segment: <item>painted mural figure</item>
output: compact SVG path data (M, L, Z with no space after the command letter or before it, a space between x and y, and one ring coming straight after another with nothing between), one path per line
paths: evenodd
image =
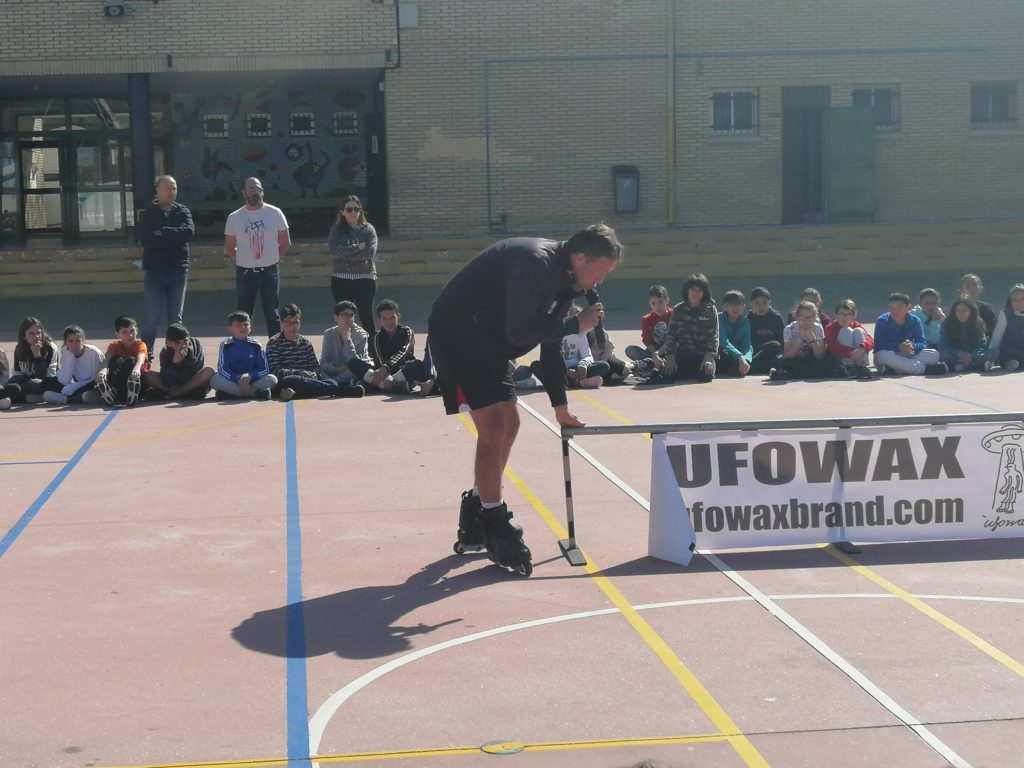
M250 177L245 180L243 194L246 204L229 215L225 227L225 253L235 260L237 308L251 316L255 308L256 298L259 293L268 337L272 337L280 331L278 307L280 288L279 262L292 244L285 214L279 208L263 202L263 187L259 178Z

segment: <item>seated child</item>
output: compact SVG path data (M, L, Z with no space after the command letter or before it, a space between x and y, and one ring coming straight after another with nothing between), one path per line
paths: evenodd
M911 311L922 323L926 340L929 348L937 349L940 342L942 323L946 316L941 307L941 296L935 289L925 288L920 292L918 305L914 307Z
M634 361L651 359L654 354L661 351L667 338L668 326L673 311L669 303L669 293L666 287L661 285L654 285L649 288L648 295L651 312L643 316L641 320L641 336L644 347L633 345L628 345L625 350L627 357Z
M719 333L720 347L716 368L718 376L746 376L751 369L752 351L750 324L745 314L746 303L743 294L736 290L729 290L723 296L723 311L719 312Z
M976 274L968 273L962 276L959 286L959 295L966 295L973 299L978 309L978 313L985 325L988 337L993 334L996 321L996 314L991 304L982 301L980 297L984 289L981 278Z
M563 337L561 347L562 357L566 367L567 384L569 388L599 388L604 382L604 376L610 372L610 365L603 361L595 361L585 332L573 333ZM543 369L540 361L534 361L530 367L534 376L543 383ZM580 313L580 307L574 304L570 308L568 316L573 317Z
M150 368L147 345L138 338L138 326L135 320L129 316L121 315L116 318L114 325L118 338L108 345L102 367L95 376L96 388L105 404L112 406L121 402L131 407L137 403L142 393L143 386L142 375Z
M335 327L327 329L323 335L320 372L337 383L343 396L361 397L367 387L381 388L387 378L387 370L382 368L375 369L368 352L368 333L355 322L356 306L352 301L344 300L337 303L334 308Z
M338 383L320 371L320 365L311 342L301 334L301 310L296 304L290 303L279 308L281 331L269 339L267 346L267 355L270 372L278 379L278 395L283 402L296 398L309 398L340 395Z
M987 358L988 338L985 331L985 325L979 316L977 305L969 296L963 295L956 299L951 306L949 316L943 321L939 351L942 359L950 369L960 372L970 370L982 370Z
M868 367L869 355L874 345L873 338L856 319L857 307L852 299L845 299L836 306L835 319L825 327L825 339L828 350L833 359L838 360L847 376L855 376L859 378L870 378L871 373Z
M667 378L674 379L692 378L702 382L710 382L714 378L719 345L719 328L718 313L712 298L709 281L702 273L690 275L681 288L685 300L674 306L668 330L668 337L661 352L652 354L653 365Z
M607 363L609 367L608 372L602 376L604 385L620 383L634 372L635 366L633 362L620 360L615 353L615 346L610 336L605 332L599 334L596 327L587 332L586 337L595 361Z
M875 363L880 373L889 372L916 375L941 375L949 372L946 364L941 361L939 351L928 348L921 321L910 312L910 299L907 294L896 292L889 296L888 306L889 311L878 317L875 326Z
M77 325L69 325L63 331L64 344L57 374L58 381L62 387L60 391L43 392L43 397L48 403L61 404L73 402L82 402L90 404L98 404L103 401L95 388L97 374L104 366L104 354L98 347L86 343L83 329Z
M376 311L380 330L374 336L372 346L372 356L378 368L385 368L391 380L385 379L382 386L384 390L402 394L410 392L418 383L420 395L428 396L435 384L433 375L423 362L415 357L415 335L412 327L400 325L401 315L397 303L386 298L377 304Z
M10 410L13 400L20 396L20 386L9 383L10 377L10 365L5 351L0 347L0 410Z
M751 310L746 314L750 325L753 356L749 373L757 375L767 375L782 353L783 339L783 330L786 324L783 318L771 305L771 296L768 290L762 287L755 287L750 294Z
M271 398L271 391L277 383L276 377L270 372L266 354L261 343L250 336L251 320L247 312L237 311L228 315L228 328L230 335L220 343L217 372L210 378L210 385L216 390L218 399L240 398L267 401Z
M150 389L147 393L147 399L166 400L204 400L210 389L210 382L215 372L211 367L206 366L203 348L199 339L191 336L187 328L182 323L173 323L168 326L165 339L166 343L159 356L160 369L158 373L151 371L144 374L144 381Z
M818 322L824 327L834 319L828 314L820 309L823 303L822 295L818 289L811 287L806 287L802 293L799 300L812 302L815 306L818 317ZM795 320L795 316L792 310L787 317L787 323L791 323Z
M43 393L47 391L56 391L61 388L56 376L60 361L60 350L46 332L39 320L34 317L27 317L19 324L18 341L14 350L14 370L10 376L9 385L17 385L18 391L11 390L13 401L21 403L44 403Z
M986 369L990 369L996 362L1006 371L1017 371L1024 359L1024 284L1018 283L1011 288L1006 304L998 314L996 324L989 346L989 356L986 362Z
M812 301L800 300L790 313L795 319L785 327L783 353L769 374L770 380L813 379L827 378L832 375L832 366L827 357L827 346L822 325L818 320L818 309Z

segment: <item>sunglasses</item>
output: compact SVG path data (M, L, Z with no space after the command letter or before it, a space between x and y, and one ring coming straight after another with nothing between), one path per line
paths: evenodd
M358 207L345 207L344 210L346 212L360 212L362 209Z

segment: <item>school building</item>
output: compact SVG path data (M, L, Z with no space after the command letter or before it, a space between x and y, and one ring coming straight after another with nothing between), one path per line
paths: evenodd
M444 239L533 232L563 237L582 224L602 219L626 233L709 227L831 226L864 223L1019 221L1024 215L1024 140L1019 119L1019 88L1024 76L1024 4L1017 0L813 0L421 0L415 3L386 0L205 0L6 0L0 10L0 248L30 249L47 245L132 248L134 212L150 199L154 174L173 173L203 235L216 241L248 175L262 178L268 201L286 210L296 239L323 240L344 194L363 196L371 222L393 238Z

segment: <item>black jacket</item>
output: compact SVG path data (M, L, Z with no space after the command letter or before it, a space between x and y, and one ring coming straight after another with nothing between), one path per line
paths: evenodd
M195 228L191 213L187 207L176 202L165 212L155 200L140 213L136 225L137 238L143 249L143 269L155 271L184 270L189 266L189 241L195 236Z
M574 280L565 243L536 238L511 238L496 243L476 256L451 279L434 302L430 319L430 336L453 337L463 349L474 350L483 356L496 355L508 360L521 356L540 344L545 386L553 406L566 404L565 366L560 353L561 340L566 335L580 332L577 317L565 317L573 299L583 293L573 289Z

